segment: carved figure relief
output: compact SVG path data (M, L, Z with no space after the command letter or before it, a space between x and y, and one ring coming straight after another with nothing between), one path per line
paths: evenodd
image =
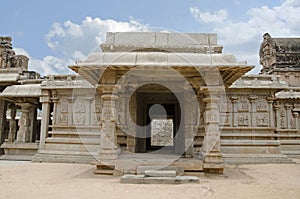
M66 98L62 97L63 98L59 98L60 100L57 104L56 102L56 107L57 107L56 111L56 115L55 116L57 124L62 125L67 125L68 123L68 112L69 114L68 102Z
M101 121L102 107L102 101L100 97L100 96L97 95L94 100L93 102L92 109L93 111L94 109L94 113L92 114L93 120L93 125L99 126L101 125Z
M61 101L60 105L61 109L61 113L68 113L68 101L67 100L63 98Z
M260 100L259 100L256 105L256 111L259 112L267 112L268 110L268 105L266 101Z
M267 114L259 114L256 116L256 120L257 126L268 126L269 124L269 119Z
M173 120L171 119L153 119L151 122L151 145L154 146L173 146Z
M122 125L122 126L126 125L126 114L125 116L126 112L125 109L126 107L126 103L125 99L120 99L120 100L116 102L117 113L118 119L117 124Z
M230 114L224 114L220 115L220 124L226 126L230 126L231 125L230 122Z
M206 123L213 122L219 122L219 120L218 113L215 111L210 110L212 111L206 111L205 114L206 119L205 117L206 121L205 121Z
M75 104L75 112L78 113L85 113L86 111L86 105L83 99L78 99Z
M80 125L84 125L85 123L85 115L83 114L75 114L74 116L74 120L75 124Z
M249 110L249 103L248 99L244 96L243 95L240 99L239 108L238 110L241 112L248 112Z
M78 97L76 101L75 102L74 107L75 105L75 112L73 116L74 123L78 125L85 125L86 117L86 112L88 111L86 103L87 101L82 98L83 97Z
M280 125L282 129L286 129L287 127L286 121L285 110L282 109L280 115L281 119L280 120Z
M296 129L296 125L295 118L292 118L290 121L290 125L292 129Z
M68 115L66 114L58 114L58 118L57 116L58 120L58 124L61 124L66 125L68 121Z
M238 117L238 125L241 126L249 126L249 118L248 114L242 114L240 113Z

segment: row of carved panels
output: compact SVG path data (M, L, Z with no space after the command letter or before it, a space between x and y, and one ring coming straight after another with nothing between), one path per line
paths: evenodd
M291 112L290 114L290 118L285 115L280 115L280 118L274 118L276 117L270 118L270 113L233 113L235 114L229 113L221 113L220 117L220 121L221 125L228 126L250 127L271 127L271 123L282 129L297 129L297 122L299 119L292 116ZM272 120L274 121L269 121ZM278 124L275 123L277 122Z
M253 107L256 112L267 112L270 110L270 106L266 96L259 96L261 97L254 96L248 97L250 96L241 95L243 96L228 96L225 98L221 98L219 105L220 107L220 112L236 112L234 111L243 112L249 112L252 107L250 106L255 106ZM253 99L252 101L249 99Z

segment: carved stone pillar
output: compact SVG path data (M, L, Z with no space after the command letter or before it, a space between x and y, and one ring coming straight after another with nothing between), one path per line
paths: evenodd
M293 116L295 119L295 128L299 130L300 128L298 119L299 117L299 113L297 112L293 112Z
M274 121L273 108L273 103L275 99L274 97L268 97L267 100L268 100L269 108L269 116L270 120L269 118L270 124L269 122L270 126L271 127L275 127Z
M49 92L47 91L42 91L42 95L43 95L40 99L41 104L42 102L42 115L41 126L40 143L39 149L44 149L45 145L45 141L48 136L49 121L50 115L50 99Z
M4 100L0 99L0 145L4 142L6 135L5 129L6 117L7 104L6 103ZM3 149L0 148L0 154L4 153L3 152Z
M232 103L232 125L233 127L237 127L238 125L238 113L237 115L238 109L237 104L239 97L235 96L231 96L230 98Z
M85 125L88 126L92 126L93 124L92 119L91 115L92 117L91 110L91 106L93 98L94 97L87 97L89 96L85 97L84 98L86 102L86 107L87 109L85 113L85 119L86 117L85 121Z
M30 142L35 142L37 135L34 133L36 133L35 129L37 124L37 108L35 106L31 106L29 109L29 114L30 124L29 129L30 127Z
M102 122L101 134L100 145L99 160L103 162L116 159L118 158L118 150L117 141L116 124L117 118L116 105L116 101L118 98L118 96L112 94L112 92L107 93L106 91L101 97L102 101L103 99L102 116L101 118Z
M14 142L15 140L15 139L17 128L16 119L15 121L16 113L16 107L13 103L10 107L11 111L10 116L11 114L11 118L9 122L9 129L8 138L8 142Z
M129 109L126 117L128 118L127 123L128 127L127 140L127 151L132 152L136 152L136 142L137 144L136 128L137 114L136 110L137 104L136 97L136 93L134 93L131 98L131 103L127 104Z
M51 95L51 100L53 103L53 125L57 125L58 123L58 119L59 121L58 117L57 112L58 114L58 110L57 106L59 99L57 95L57 94L56 90L52 90L54 91L51 91L52 97Z
M280 104L276 103L274 106L275 113L276 129L280 129L281 128L280 123L281 119L280 121L281 118L280 113L280 106L281 108Z
M287 126L287 129L291 129L291 121L290 123L291 119L291 113L292 105L290 104L285 104L286 112L286 116L287 124L286 122Z
M257 126L256 121L255 114L256 116L255 112L256 114L255 102L258 97L256 96L249 96L250 106L250 112L251 124L250 122L251 127L255 127Z
M213 88L204 88L204 91L206 91L206 97L202 100L206 103L204 116L205 130L205 135L203 143L202 154L204 158L203 164L203 168L204 172L213 173L217 173L222 174L224 169L223 158L220 149L220 142L221 142L219 126L220 120L220 113L218 104L219 100L218 93L222 91L222 87L217 87Z
M31 132L30 129L31 122L29 117L30 107L31 109L31 104L29 103L19 103L21 104L17 104L21 107L21 117L19 121L19 130L17 133L17 138L16 142L21 142L23 143L32 141L30 139Z
M194 119L195 118L192 118L197 116L193 114L193 109L195 109L195 107L193 107L193 97L191 97L195 94L190 92L192 91L189 89L189 85L185 85L184 88L184 118L181 118L181 120L184 120L184 136L185 144L184 142L185 153L185 157L193 157L194 155L194 147L195 129L194 125L195 127ZM184 152L180 148L176 150L177 153L181 153ZM180 133L179 135L176 136L180 136Z

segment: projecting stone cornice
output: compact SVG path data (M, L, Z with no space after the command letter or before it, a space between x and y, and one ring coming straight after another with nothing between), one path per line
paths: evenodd
M185 53L150 52L104 52L100 53L91 53L85 61L77 62L77 65L68 67L74 71L94 85L97 84L101 76L105 70L128 71L134 68L135 69L143 70L145 75L151 70L159 71L160 70L171 69L171 68L176 70L185 76L194 77L201 77L205 75L205 71L220 71L224 85L231 85L236 80L254 67L249 65L245 62L237 62L235 56L228 54L209 54Z
M76 67L88 66L105 67L118 66L122 67L131 66L131 67L138 66L154 66L189 67L212 67L216 66L218 67L222 66L233 67L239 66L248 68L250 71L253 67L246 64L246 62L237 62L235 57L230 54L208 54L186 53L175 53L153 52L112 52L107 52L105 53L94 53L90 54L86 60L77 62L77 65L73 66L70 66L70 68L76 71Z

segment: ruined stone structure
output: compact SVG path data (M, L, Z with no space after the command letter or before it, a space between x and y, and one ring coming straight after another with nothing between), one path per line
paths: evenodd
M290 38L272 38L269 34L265 34L260 49L260 58L263 68L260 75L244 75L254 67L242 62L237 62L235 56L222 53L223 47L217 43L217 34L201 34L155 33L107 33L106 43L101 44L102 52L90 54L85 60L68 67L79 75L50 75L41 79L37 73L27 71L28 58L16 55L11 48L11 38L0 38L1 66L0 76L1 90L0 97L1 127L0 132L2 147L5 151L2 159L31 159L37 162L57 162L96 163L99 173L115 171L134 173L138 172L138 166L158 166L165 165L180 166L186 171L199 171L223 173L224 163L264 163L279 162L292 163L291 157L300 157L300 128L299 124L300 100L299 61L300 51L300 39ZM41 122L39 131L36 113L41 110ZM16 110L22 113L16 126ZM5 115L8 109L10 117Z

